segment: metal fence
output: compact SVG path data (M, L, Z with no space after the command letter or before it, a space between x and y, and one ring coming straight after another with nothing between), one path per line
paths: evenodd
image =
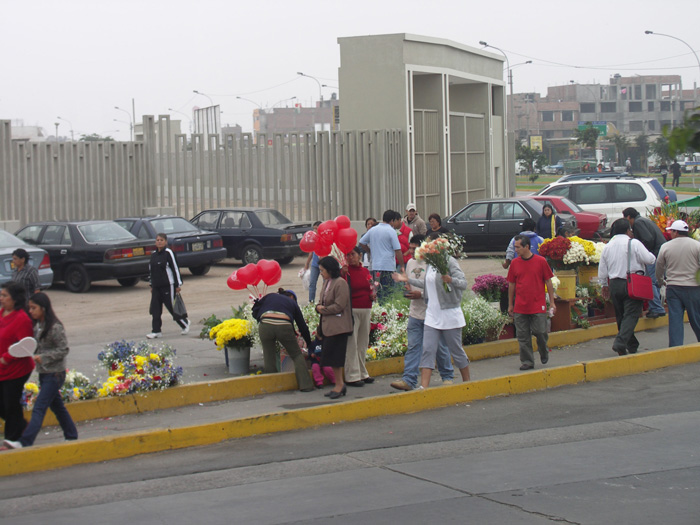
M274 207L294 220L322 220L344 214L355 220L380 215L386 208L401 209L408 194L404 138L399 130L345 131L258 136L255 142L251 134L217 136L171 134L169 116L143 116L143 142L35 142L13 141L10 121L0 121L0 173L3 183L0 220L26 223L41 220L113 219L122 216L142 215L148 209L173 208L176 214L189 218L206 208L237 206Z

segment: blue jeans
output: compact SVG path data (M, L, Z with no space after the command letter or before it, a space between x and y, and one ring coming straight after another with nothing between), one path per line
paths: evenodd
M76 440L78 437L78 433L74 423L70 415L64 405L61 397L60 390L65 381L66 374L64 370L63 372L40 374L39 379L40 390L34 405L30 421L19 440L24 447L33 445L37 436L40 431L47 409L51 409L54 413L63 431L66 440Z
M315 300L317 284L320 273L320 267L311 265L309 269L310 271L309 297L309 302L313 303Z
M393 280L392 275L395 270L391 271L373 271L374 280L379 282L380 286L377 292L377 299L379 304L383 304L395 291L401 288L401 286Z
M700 286L667 286L666 298L669 311L669 347L680 346L684 344L684 327L683 325L684 311L687 311L690 324L699 342L700 342Z
M649 307L648 311L654 313L661 313L665 314L665 310L661 302L660 297L659 288L656 277L656 263L646 266L646 274L650 276L652 280L652 285L654 297L649 303Z
M404 357L404 365L403 380L414 388L418 385L418 381L419 365L423 349L424 320L409 317L407 328L407 350ZM437 367L443 380L452 380L454 377L454 371L450 356L449 349L441 336L436 358Z

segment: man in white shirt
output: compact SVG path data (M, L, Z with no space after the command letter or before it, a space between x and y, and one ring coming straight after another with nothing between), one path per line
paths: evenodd
M689 322L699 342L700 340L700 289L696 277L700 271L700 242L689 237L689 228L686 222L678 220L666 229L671 236L671 240L662 245L657 259L656 270L657 281L667 286L666 298L669 311L669 347L684 345L684 329L683 324L684 312L687 311Z
M629 272L634 273L643 273L646 265L654 264L656 260L654 255L648 251L640 241L632 238L629 222L622 217L614 222L611 229L612 238L603 251L599 265L598 278L602 288L603 297L612 301L615 311L618 328L618 333L613 344L613 351L617 352L620 356L637 352L639 344L634 332L637 323L642 313L643 301L630 298L627 292L628 252L629 250Z

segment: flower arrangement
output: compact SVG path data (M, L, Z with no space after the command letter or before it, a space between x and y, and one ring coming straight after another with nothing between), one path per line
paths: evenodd
M92 399L98 396L98 388L92 384L89 378L83 374L75 370L68 370L64 384L61 389L61 395L64 402L68 402L78 400Z
M466 299L462 301L461 308L465 318L466 325L462 330L462 339L464 345L479 343L486 339L493 340L498 338L506 324L510 321L508 315L502 313L492 308L484 298L477 295Z
M604 247L604 243L594 243L576 236L569 237L571 238L557 237L551 239L547 239L539 246L539 254L546 257L553 268L559 270L565 270L574 269L582 265L597 264L600 260L600 256Z
M448 251L449 255L457 259L462 259L466 257L463 250L464 250L465 241L464 237L458 234L453 231L451 231L442 234L441 237L447 240L449 244L449 248Z
M451 247L449 242L445 237L440 237L431 241L424 241L415 251L415 260L424 260L426 263L435 268L440 275L447 275L449 272L448 260L449 261ZM451 292L453 288L447 283L443 281L443 285L446 292Z
M486 274L475 278L475 283L472 287L472 291L489 302L495 302L499 301L502 295L508 291L508 283L506 278L504 277L492 274Z
M247 319L232 318L224 321L209 330L209 339L215 340L217 349L221 350L226 346L252 346L253 342L252 334L254 323Z
M554 238L546 239L539 247L538 251L540 255L546 257L549 263L556 269L565 269L564 257L571 247L571 242L568 238L560 237L556 237Z
M680 211L676 203L665 203L660 206L655 208L649 213L648 218L654 222L660 229L664 235L668 238L666 228L670 226L676 220L683 220L688 224L691 237L700 241L700 210L696 209L686 212Z
M36 383L30 382L26 382L23 391L22 395L20 399L20 403L23 408L28 408L32 406L34 402L39 391L39 387Z
M109 378L97 392L99 397L128 394L145 391L165 388L176 385L181 379L183 371L181 367L175 367L173 361L176 351L168 345L157 346L144 342L139 343L123 341L118 341L107 346L103 351L98 354L98 358L108 370Z

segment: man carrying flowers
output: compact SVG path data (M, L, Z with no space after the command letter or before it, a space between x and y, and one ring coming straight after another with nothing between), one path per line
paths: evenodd
M507 279L509 284L508 291L509 304L508 313L513 316L519 344L521 365L520 370L530 370L534 368L534 356L531 337L535 336L542 364L547 364L549 357L548 352L547 311L544 287L546 283L552 314L555 310L552 280L553 274L544 257L532 253L530 247L530 238L524 235L516 235L514 247L518 257L513 260L509 268Z

